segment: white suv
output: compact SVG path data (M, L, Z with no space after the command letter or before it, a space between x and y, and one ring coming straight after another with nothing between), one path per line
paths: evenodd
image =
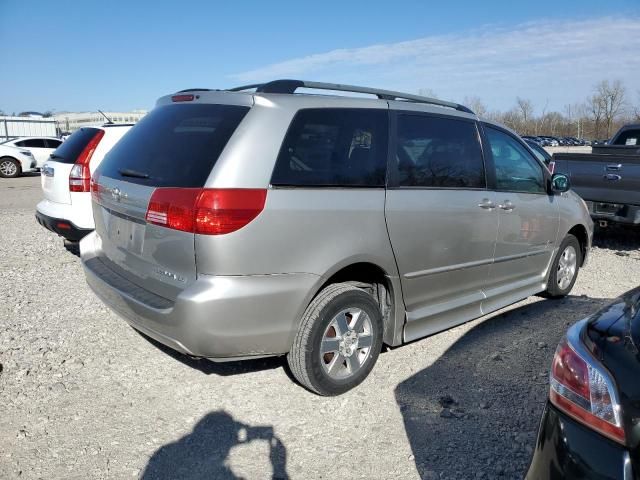
M53 152L42 168L41 181L44 198L36 207L36 219L44 227L60 235L70 242L76 242L94 229L94 223L91 205L90 183L91 175L109 151L133 125L127 124L106 124L99 127L85 127L75 132Z

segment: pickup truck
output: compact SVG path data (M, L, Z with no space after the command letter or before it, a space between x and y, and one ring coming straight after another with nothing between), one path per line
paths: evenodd
M624 125L606 145L593 146L592 153L554 153L555 172L563 173L569 176L572 189L585 200L593 219L603 227L611 223L617 223L633 225L640 225L640 124Z

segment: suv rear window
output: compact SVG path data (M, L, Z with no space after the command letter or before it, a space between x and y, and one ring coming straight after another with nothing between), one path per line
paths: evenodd
M172 104L158 107L149 113L128 132L121 139L106 156L99 168L99 174L129 182L151 186L193 188L203 186L220 154L231 136L248 111L250 107L210 104ZM120 175L123 168L149 177L143 178Z
M60 163L73 164L86 146L100 129L88 127L84 127L75 132L55 150L53 160Z
M386 110L372 109L337 109L305 109L298 112L293 120L280 151L273 174L271 184L277 186L359 186L382 187L385 183L388 131L388 114Z
M613 144L615 145L634 146L640 146L640 129L630 129L622 132L615 140Z

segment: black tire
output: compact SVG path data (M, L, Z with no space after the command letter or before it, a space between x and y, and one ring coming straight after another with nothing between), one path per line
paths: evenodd
M20 162L12 157L2 157L0 160L0 177L5 178L14 178L20 176L21 172L21 167ZM6 168L2 168L6 166Z
M339 283L327 286L314 298L305 311L291 349L287 357L292 374L305 388L320 395L327 396L339 395L357 386L366 378L373 368L382 349L383 323L379 306L372 296L361 289L347 283ZM323 337L338 314L346 309L354 308L363 311L368 316L371 333L371 346L365 359L354 373L344 378L333 378L325 369L326 362L320 352ZM341 339L335 331L335 339ZM354 355L360 355L359 351Z
M561 298L569 294L573 287L576 281L582 261L582 252L579 241L574 235L569 234L564 239L560 246L552 264L547 285L547 289L543 292L543 296L550 298ZM571 246L575 252L575 272L570 282L563 289L559 283L560 271L559 265L564 252Z

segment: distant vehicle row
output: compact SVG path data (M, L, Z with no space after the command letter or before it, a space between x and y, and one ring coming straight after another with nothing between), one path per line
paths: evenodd
M591 142L585 139L581 139L574 137L541 136L535 136L525 135L521 137L526 140L530 140L544 147L549 146L557 147L558 146L590 146Z

